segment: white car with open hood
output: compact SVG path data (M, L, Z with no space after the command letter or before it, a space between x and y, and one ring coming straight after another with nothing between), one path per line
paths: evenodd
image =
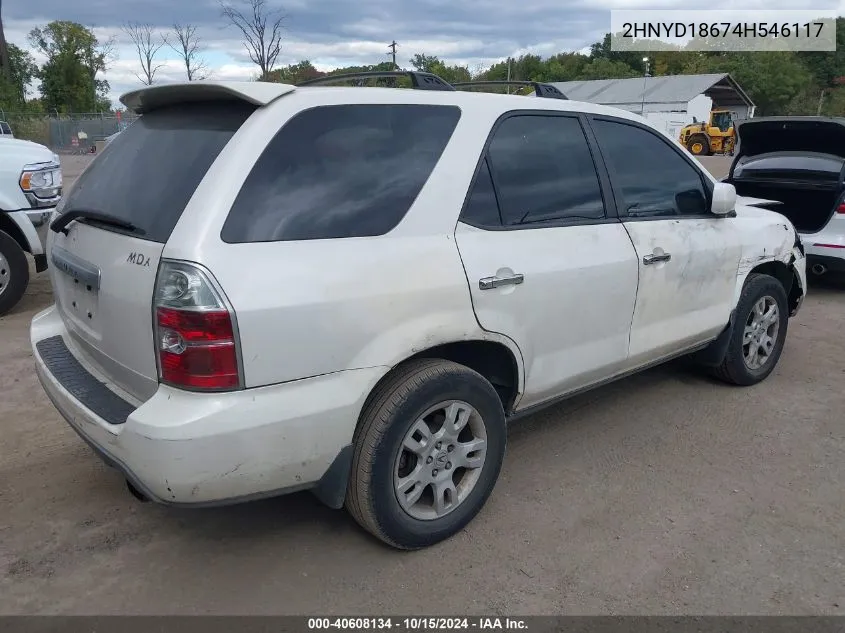
M432 75L410 73L417 89L202 82L148 87L125 95L122 102L142 116L95 157L52 220L47 246L56 303L32 319L31 339L38 376L55 407L100 456L123 473L136 496L172 505L205 506L309 489L332 508L346 507L362 526L395 548L420 548L450 537L473 520L493 490L505 455L506 423L565 397L690 353L727 383L753 386L775 370L792 316L806 295L805 260L796 231L782 215L737 204L733 186L715 181L678 143L631 112L567 100L549 90L533 98L458 90Z
M808 270L816 276L831 274L845 276L845 118L821 117L767 117L745 121L738 126L739 149L725 182L733 184L740 196L747 198L749 203L776 211L789 219L801 235L806 251Z

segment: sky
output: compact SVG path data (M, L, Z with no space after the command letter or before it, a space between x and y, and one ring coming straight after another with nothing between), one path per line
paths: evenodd
M390 60L388 45L394 38L398 44L397 63L404 68L415 53L433 54L448 62L466 65L473 69L528 52L545 56L564 51L583 51L610 30L610 9L728 9L736 0L719 0L696 3L684 0L420 0L267 0L267 7L285 14L285 34L277 66L308 59L321 71L343 66L370 64ZM103 76L111 85L111 99L116 103L120 94L139 87L140 62L130 40L120 27L129 21L145 22L165 34L175 22L195 25L205 47L204 58L212 72L211 78L222 80L252 79L258 70L250 62L237 31L222 18L218 0L146 0L137 4L110 0L4 0L2 9L6 40L28 49L27 32L54 19L73 20L92 28L100 40L117 37L116 58ZM839 15L845 15L845 0L744 0L743 9L759 9L762 20L766 9L841 9ZM184 80L184 70L175 53L165 46L158 53L163 66L156 76L156 82ZM236 7L244 0L230 0Z

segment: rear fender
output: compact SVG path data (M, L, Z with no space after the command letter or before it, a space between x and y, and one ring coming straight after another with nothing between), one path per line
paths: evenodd
M515 396L516 404L524 391L525 374L522 353L514 341L508 337L497 333L484 330L473 320L464 319L465 314L436 313L423 316L415 320L406 320L384 331L377 337L364 346L351 364L355 367L382 366L395 367L412 357L434 348L455 343L475 341L484 341L497 343L507 348L515 359L517 372L517 392Z

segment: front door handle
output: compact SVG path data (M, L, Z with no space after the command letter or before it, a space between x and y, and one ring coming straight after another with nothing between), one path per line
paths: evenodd
M653 254L647 255L643 257L643 264L648 265L655 264L655 263L668 261L671 259L671 255L668 253L663 253L659 254Z
M481 290L486 290L508 285L515 285L522 284L524 280L524 274L515 274L502 277L495 276L483 278L479 280L479 286Z

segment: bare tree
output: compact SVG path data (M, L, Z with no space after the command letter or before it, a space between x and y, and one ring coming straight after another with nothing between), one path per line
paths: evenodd
M152 85L157 71L165 64L156 64L155 58L164 43L154 36L154 31L152 25L138 22L131 22L124 25L123 29L131 39L136 49L139 60L141 64L142 74L136 74L137 79L146 85Z
M262 81L268 79L271 72L281 51L281 41L286 17L281 10L268 10L266 0L239 0L246 7L243 12L227 2L221 2L222 15L241 32L244 44L251 61L259 67Z
M203 50L200 37L196 33L196 26L191 24L183 25L175 23L172 28L172 39L166 34L162 36L163 41L180 56L184 64L188 81L205 79L208 75L208 66L200 56Z

